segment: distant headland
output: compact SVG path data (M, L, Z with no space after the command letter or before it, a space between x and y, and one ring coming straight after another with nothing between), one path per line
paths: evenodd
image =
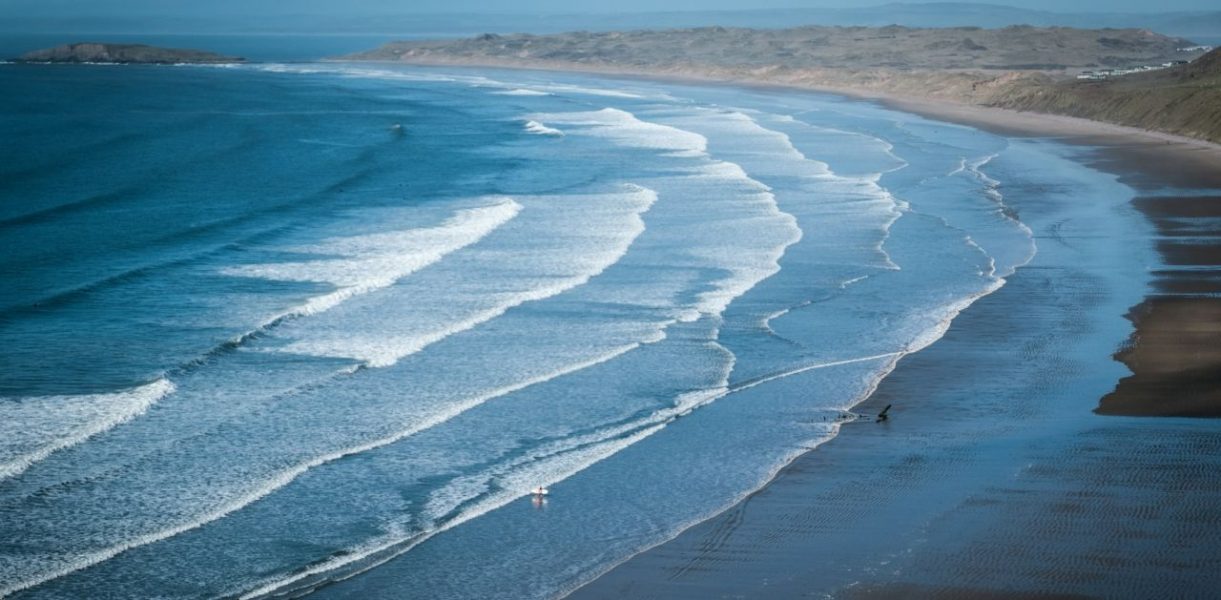
M1214 108L1221 105L1221 65L1217 51L1198 61L1211 47L1141 29L1084 29L1020 26L991 29L972 27L939 28L806 26L788 29L707 28L593 33L482 35L475 38L395 42L341 59L439 65L463 65L553 69L781 85L881 98L913 111L912 101L1004 108L1077 117L1221 142L1221 123Z
M163 48L139 44L118 44L85 42L69 44L28 52L17 58L15 62L38 63L107 63L130 64L200 64L244 62L244 58L223 55L203 50Z

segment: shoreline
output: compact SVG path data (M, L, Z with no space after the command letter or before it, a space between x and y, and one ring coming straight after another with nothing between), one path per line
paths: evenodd
M834 568L821 576L761 569L755 561L742 558L734 540L756 550L763 541L791 534L786 523L814 492L830 493L825 477L843 478L849 470L835 463L842 454L864 462L893 442L866 429L854 428L787 464L763 487L729 509L619 563L564 596L568 598L655 597L702 598L719 594L737 597L796 597L833 580ZM931 119L974 127L1009 137L1046 138L1074 147L1094 150L1088 166L1113 174L1139 193L1131 203L1161 232L1183 214L1156 214L1157 195L1168 188L1221 188L1221 144L1077 118L926 100L911 100L845 90L704 77L532 66L456 64L441 63L422 66L497 68L567 72L678 83L770 88L830 94L868 101ZM974 568L968 555L948 556L945 551L925 549L920 559L940 565L954 564L949 577L913 581L861 578L831 586L837 596L858 598L941 597L982 594L1000 598L1044 598L1070 591L1046 586L1048 578L1028 577L1017 586L981 584L963 572ZM877 392L853 409L860 412L876 411L904 395L912 377L927 385L927 373L950 346L981 343L975 321L1003 296L1013 295L1020 286L1010 285L967 308L953 323L947 337L896 367ZM1192 325L1183 319L1150 319L1150 305L1176 292L1175 275L1162 275L1140 304L1132 307L1127 316L1136 328L1126 354L1151 337L1175 344L1175 331ZM1119 446L1133 430L1183 430L1196 437L1210 420L1099 418L1110 422L1102 435ZM966 505L992 506L991 527L983 526L985 540L998 529L1012 529L1025 500L1020 496L1000 499L962 499ZM1137 398L1135 408L1099 410L1097 396L1082 402L1068 418L1087 421L1092 414L1169 414ZM803 542L790 540L780 546L789 563L804 552L827 552L810 544L836 538L824 531ZM1162 368L1155 375L1161 398L1174 393L1175 381ZM1221 302L1215 296L1218 286L1210 286L1205 318L1221 318ZM925 413L912 436L934 435L938 418ZM1126 378L1141 387L1142 370L1134 361L1123 360L1136 373ZM1158 253L1168 268L1175 264L1162 246ZM1221 416L1221 406L1214 405L1200 416ZM899 417L909 421L917 410L899 410ZM1056 493L1085 493L1062 484ZM776 586L770 577L787 577L787 585ZM1026 283L1022 269L1010 279ZM1217 482L1204 482L1210 492L1218 488ZM887 484L881 481L879 495L887 495ZM1150 328L1170 331L1170 335L1157 335ZM1148 474L1132 473L1131 478L1148 479ZM1122 497L1112 497L1110 504L1126 502ZM1077 552L1060 550L1060 559ZM1034 535L1039 545L1048 543L1042 536ZM748 520L754 512L771 513ZM922 410L936 412L938 407L929 405ZM1201 318L1198 309L1190 317ZM1121 535L1112 528L1106 534ZM874 532L885 539L886 531Z
M888 423L853 426L787 465L765 486L731 508L617 564L564 597L573 600L631 597L676 599L820 597L862 599L979 597L1012 600L1105 597L1205 596L1220 583L1214 549L1221 543L1217 528L1196 529L1221 515L1221 478L1199 475L1221 467L1216 420L1095 415L1100 396L1069 392L1050 400L1042 396L1071 380L1072 366L1090 356L1101 366L1111 358L1099 348L1067 353L1074 337L1090 335L1090 328L1079 328L1080 310L1099 315L1092 286L1060 296L1054 290L1090 276L1067 261L1050 264L1039 256L1029 269L1019 269L1006 286L963 311L942 340L900 363L871 396L852 410L868 415L894 404ZM1006 383L1011 365L1040 360L1038 380ZM1166 324L1136 316L1136 338ZM1002 400L1032 401L1034 408ZM1102 149L1099 161L1115 158ZM1145 414L1161 414L1144 403ZM1176 391L1169 385L1157 398Z
M1043 222L1039 240L1057 248L1009 278L1009 284L963 311L938 343L906 358L855 411L869 415L893 403L892 419L884 425L860 424L790 462L762 487L729 508L602 571L562 597L578 600L593 598L826 597L867 598L948 597L1042 598L1096 596L1153 597L1169 590L1186 595L1221 586L1221 561L1211 549L1221 546L1221 529L1196 525L1221 521L1221 479L1200 472L1221 472L1221 442L1212 419L1101 417L1098 404L1130 370L1112 358L1132 330L1123 316L1176 284L1154 285L1155 277L1170 281L1179 275L1144 275L1151 287L1100 307L1099 276L1073 259L1073 239L1063 239L1057 223ZM1197 140L1074 118L764 82L527 66L438 64L433 66L576 72L611 78L832 94L1017 138L1047 139L1074 150L1073 160L1110 174L1138 195L1122 205L1142 224L1138 245L1159 251L1158 218L1147 208L1178 188L1221 188L1221 146ZM1137 343L1167 321L1135 318ZM1077 214L1075 222L1090 228L1090 214ZM1036 221L1044 205L1028 207Z
M1137 302L1156 292L1207 293L1211 285L1196 267L1214 259L1191 245L1212 230L1183 227L1184 218L1211 222L1221 215L1198 210L1202 198L1175 187L1203 181L1177 154L1165 158L1180 179L1162 177L1134 152L1152 152L1175 143L1121 142L1072 148L1059 139L1008 139L881 109L880 101L744 91L740 86L705 94L671 85L624 101L622 114L662 129L666 142L701 134L708 159L777 192L742 203L760 211L719 210L730 186L716 179L698 188L688 171L689 160L662 161L653 147L606 153L607 138L573 127L564 139L524 137L529 117L563 128L583 117L531 117L601 107L604 98L576 94L653 87L571 76L573 94L536 100L500 97L508 73L484 72L490 80L366 69L386 81L336 88L336 80L364 69L343 65L321 77L261 76L210 103L248 122L242 110L253 92L285 105L337 102L354 110L352 119L320 119L319 140L295 140L299 114L260 120L252 155L219 152L239 167L243 158L275 157L285 139L302 157L321 160L315 174L325 193L301 217L312 224L290 240L325 245L341 234L402 228L375 219L396 212L418 184L455 188L432 210L413 210L407 225L429 224L474 204L488 203L467 191L519 195L535 214L418 283L423 291L536 254L539 235L558 231L573 247L549 243L539 266L567 265L576 251L623 267L588 267L600 287L521 312L468 339L352 388L305 392L286 422L271 412L189 452L196 395L190 391L166 418L48 465L47 474L87 476L128 455L126 441L186 437L184 450L144 466L150 478L118 479L39 507L30 534L77 548L71 517L115 513L94 496L132 495L155 502L164 479L191 493L210 448L247 447L254 475L272 473L278 456L313 455L380 426L396 390L419 387L420 401L393 415L403 428L435 399L447 426L356 459L334 461L223 521L124 555L30 593L155 588L158 574L180 571L183 586L243 594L252 578L311 576L292 593L320 598L437 591L434 596L788 598L827 590L847 598L976 593L1072 593L1116 570L1117 584L1185 588L1184 571L1221 590L1221 421L1099 417L1098 400L1128 371L1110 357L1131 331L1125 312L1142 328L1169 332L1165 323L1191 323L1200 319L1183 311L1176 319L1144 318ZM758 295L740 294L745 315L766 320L699 319L668 333L674 343L637 344L635 311L606 314L629 343L605 356L627 360L452 415L451 398L470 393L521 389L609 362L601 355L572 365L574 353L601 352L602 321L589 318L624 292L648 316L710 286L759 286ZM271 369L307 378L337 369L331 360L226 363L192 380L205 392L225 389L225 378L258 377ZM339 325L357 335L392 316L411 327L417 314L382 310L418 295L414 287L357 308ZM326 180L350 181L347 157L377 173L338 206L388 206L356 220L323 201L335 195ZM437 148L458 145L429 162L433 139L398 145L385 124L411 117L436 135ZM313 442L282 447L263 443L277 432L329 433L337 405L346 428ZM429 300L457 305L448 312L481 310L477 295L518 286L515 278L480 280L470 309L445 293ZM574 315L539 340L536 355L520 354L511 345L556 316ZM488 369L488 381L430 377L436 363ZM804 348L799 370L773 372L786 340ZM1164 531L1194 531L1174 552L1145 552ZM95 306L124 306L110 301L159 286L178 272L117 290ZM231 541L236 562L183 561ZM731 260L667 270L678 252ZM563 90L558 77L521 74L522 88ZM369 139L368 148L318 151L313 141ZM639 257L618 261L646 224L653 230ZM1034 584L997 580L997 570L1039 573ZM1120 170L1141 196L1083 163ZM796 227L745 227L739 234L733 223L794 219ZM550 504L523 494L528 485L554 486ZM734 400L697 412L713 391L735 392ZM785 240L811 231L812 245L786 253ZM623 197L623 210L590 213L573 202L598 207ZM810 180L831 180L804 195L782 196ZM103 528L93 538L122 542L124 530ZM132 523L161 529L164 510ZM739 247L752 279L734 278ZM521 273L522 289L554 274ZM193 520L195 504L165 506ZM334 323L302 329L301 344ZM423 180L395 166L428 167ZM401 80L442 79L435 89ZM894 403L889 422L870 417ZM834 303L819 305L824 280ZM775 144L750 144L760 130ZM1071 568L1046 561L1042 547Z
M935 120L972 127L1006 137L1050 139L1070 146L1095 149L1088 166L1114 175L1139 193L1132 203L1164 237L1182 219L1221 218L1221 208L1201 213L1199 202L1179 202L1169 212L1158 198L1167 188L1216 189L1221 206L1221 144L1173 134L1061 115L1027 112L935 99L911 99L874 91L805 85L754 78L723 78L701 73L653 73L614 68L578 68L574 66L480 63L465 61L360 61L372 64L397 64L467 68L495 68L584 74L622 79L829 94L879 104L887 108ZM1221 265L1221 252L1178 246L1177 253L1167 249L1168 244L1155 240L1165 265L1144 302L1132 307L1127 315L1135 329L1127 347L1116 349L1115 358L1136 373L1124 379L1118 390L1106 395L1097 412L1108 415L1221 417L1221 359L1221 351L1212 350L1211 340L1221 333L1221 298L1178 298L1186 287L1214 296L1221 295L1221 280L1201 284L1200 273L1175 266ZM1162 352L1174 354L1181 365L1152 360L1140 350L1140 340ZM1185 389L1193 398L1187 401L1149 402L1150 395L1165 398ZM1221 240L1221 227L1202 231L1194 232ZM1218 325L1201 327L1194 321L1201 318Z
M685 72L637 70L616 67L543 62L451 61L426 60L394 61L327 59L323 62L346 62L366 64L515 70L580 74L603 77L668 83L785 90L825 94L876 102L890 108L940 121L969 126L1006 136L1068 138L1069 142L1093 146L1109 146L1142 143L1158 146L1171 145L1170 149L1196 168L1214 172L1217 184L1221 183L1221 144L1186 136L1069 116L1046 113L1025 112L962 102L943 98L908 98L893 93L843 86L816 85L744 75L735 72L717 73L694 70Z

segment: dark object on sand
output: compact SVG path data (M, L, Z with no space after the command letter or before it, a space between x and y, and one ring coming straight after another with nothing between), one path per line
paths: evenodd
M888 412L891 408L892 405L888 404L878 415L875 422L883 422L888 420Z

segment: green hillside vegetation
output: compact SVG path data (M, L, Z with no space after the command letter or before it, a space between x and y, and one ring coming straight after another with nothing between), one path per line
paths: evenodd
M831 91L990 106L1074 116L1221 142L1221 101L1217 52L1202 56L1191 41L1140 29L1085 29L1019 26L990 29L967 27L927 29L891 26L877 28L808 26L776 30L712 27L692 29L590 33L483 35L466 39L393 42L343 59L435 64L567 69L637 75L691 77L720 81L776 84ZM1151 66L1199 58L1187 65L1094 81L1076 80L1077 73L1090 70Z
M1189 64L1162 70L1121 76L1099 81L1042 81L1007 87L983 103L990 105L1014 109L1067 115L1172 133L1214 141L1221 141L1221 49L1217 49Z

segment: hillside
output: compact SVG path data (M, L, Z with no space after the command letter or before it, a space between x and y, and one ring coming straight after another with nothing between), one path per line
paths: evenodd
M1135 74L1098 81L1077 81L1045 82L1008 89L990 99L987 104L1004 108L1061 114L1168 132L1215 141L1221 140L1221 49L1217 49L1189 64L1159 71Z
M296 3L292 12L247 10L235 5L225 12L213 6L205 12L183 3L169 3L161 10L124 15L98 9L94 3L83 3L75 10L68 11L51 4L24 0L39 7L26 14L7 14L0 21L0 31L15 33L74 31L78 33L101 34L113 32L209 33L240 34L269 33L329 33L452 36L515 32L554 33L578 30L615 31L723 26L762 28L788 28L798 24L833 26L983 27L996 28L1020 24L1084 28L1129 28L1148 29L1173 35L1214 39L1221 38L1221 11L1215 7L1193 11L1117 12L1113 10L1082 12L1073 3L1063 2L1057 10L1036 10L992 3L962 2L873 2L837 7L718 10L674 10L659 2L656 11L642 12L623 11L609 2L599 14L582 13L576 4L566 12L533 11L510 3L492 3L481 12L443 13L418 11L408 2L384 2L378 14Z
M525 34L488 35L458 40L395 42L351 58L364 60L451 61L474 58L492 58L503 61L554 61L596 65L672 66L821 68L1056 69L1134 66L1184 58L1179 48L1193 45L1190 41L1136 29L1092 30L1014 26L994 30L975 27L926 29L892 26L878 28L811 26L774 30L713 27L708 28L597 33L579 32L541 36Z
M595 33L484 35L467 39L397 42L340 59L438 65L469 65L559 69L777 84L840 92L944 101L1062 114L1221 141L1215 54L1189 65L1096 81L1078 81L1074 76L1086 70L1140 67L1195 59L1203 53L1190 41L1139 29L1084 29L1013 26L994 30L971 27L926 29L892 26L878 28L809 26L779 30L713 28Z

